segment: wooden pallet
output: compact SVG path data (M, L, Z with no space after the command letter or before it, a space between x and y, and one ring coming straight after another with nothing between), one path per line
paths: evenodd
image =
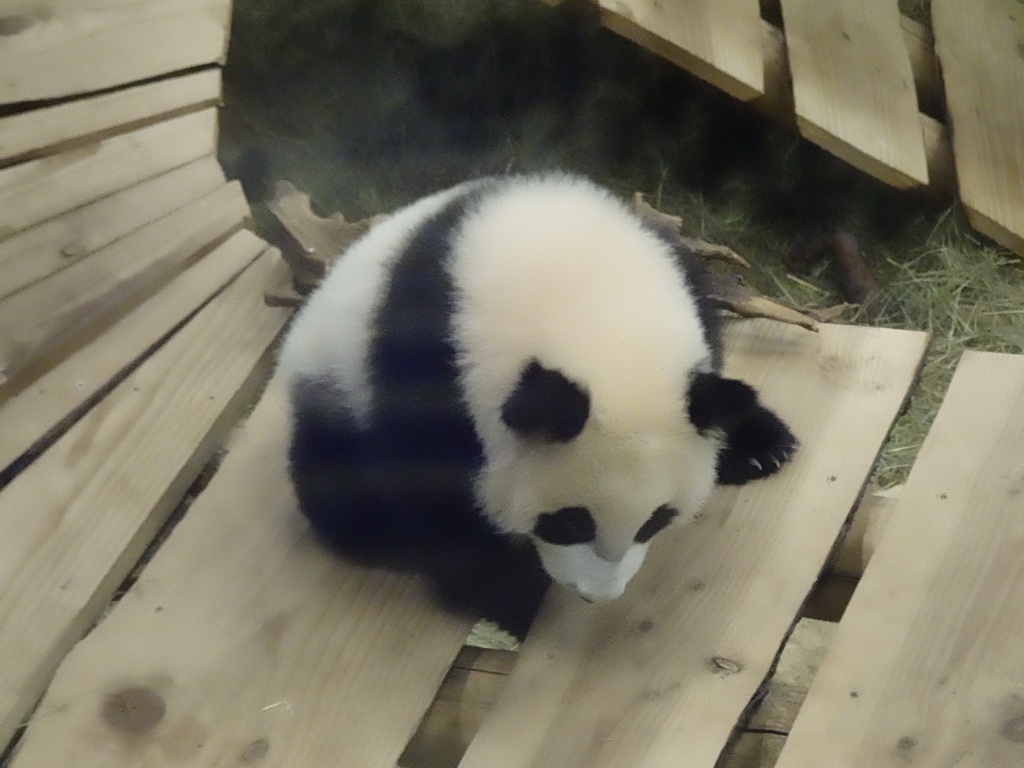
M1024 55L1024 13L1019 0L985 0L968 4L958 0L931 0L933 33L899 14L890 0L592 0L606 26L633 40L776 119L796 125L803 136L872 175L898 188L955 186L972 226L1024 257Z
M175 765L420 766L769 766L779 754L783 766L1019 766L1024 760L1024 662L1019 649L1022 573L1019 498L1024 469L1024 358L979 354L966 356L912 475L899 497L861 505L847 546L831 557L893 419L910 390L927 341L922 333L833 325L816 334L766 321L735 321L729 325L729 371L754 383L800 435L804 446L793 464L771 480L719 491L698 524L660 539L622 600L589 606L553 589L520 653L465 649L470 622L437 611L417 578L361 569L330 556L301 523L284 470L285 408L276 381L258 398L286 312L264 306L263 291L284 280L279 254L244 229L247 211L237 185L227 184L213 156L227 0L85 0L0 17L0 342L0 747L5 768ZM806 618L823 569L855 577L875 551L839 627Z

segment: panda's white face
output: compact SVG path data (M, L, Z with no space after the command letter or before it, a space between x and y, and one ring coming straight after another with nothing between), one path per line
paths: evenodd
M483 479L492 518L502 529L530 535L546 571L555 581L577 591L585 600L602 601L619 597L643 563L653 537L666 527L690 522L706 501L714 483L717 446L711 439L700 435L680 417L673 426L656 432L623 436L609 435L606 426L592 422L573 441L528 445L504 466L492 466Z

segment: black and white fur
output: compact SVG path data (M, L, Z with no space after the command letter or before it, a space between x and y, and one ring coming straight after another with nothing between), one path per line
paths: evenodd
M345 553L368 562L410 566L429 575L449 604L491 615L520 633L547 574L592 601L618 597L644 560L651 537L668 524L686 524L700 511L715 483L743 483L775 472L796 448L792 434L746 384L720 376L722 352L719 332L700 266L673 236L640 219L612 195L583 179L564 174L484 179L435 194L397 212L350 248L299 313L282 348L279 369L289 389L293 411L291 471L302 510L317 531Z

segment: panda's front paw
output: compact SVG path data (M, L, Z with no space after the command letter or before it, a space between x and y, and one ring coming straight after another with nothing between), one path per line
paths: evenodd
M757 406L725 434L725 443L719 454L717 468L717 479L719 484L738 485L773 474L791 459L798 446L797 440L782 420L772 412L762 406Z

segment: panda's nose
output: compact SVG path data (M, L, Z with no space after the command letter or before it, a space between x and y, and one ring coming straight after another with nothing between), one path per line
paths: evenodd
M596 601L591 597L586 594L582 593L579 593L579 597L585 602L593 604Z

